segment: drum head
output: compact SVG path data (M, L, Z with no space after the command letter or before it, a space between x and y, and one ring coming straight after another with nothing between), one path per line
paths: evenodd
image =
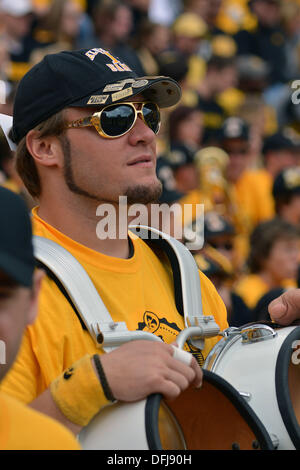
M199 389L190 387L175 400L163 402L161 395L156 394L149 397L146 406L146 426L149 449L156 450L174 450L174 444L179 445L179 449L200 450L239 450L274 449L272 442L265 428L254 412L240 395L229 383L219 376L207 370L203 370L203 386ZM169 411L164 410L163 415L167 415L167 419L159 419L161 407L168 407ZM170 430L173 434L176 427L175 439L169 438Z
M300 327L297 327L288 335L282 345L277 358L275 376L277 400L282 419L285 425L291 439L296 449L300 449L300 348Z

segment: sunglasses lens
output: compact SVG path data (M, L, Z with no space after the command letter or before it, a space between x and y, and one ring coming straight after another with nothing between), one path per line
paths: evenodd
M158 108L156 104L154 103L145 103L143 107L143 113L144 119L147 124L152 131L156 134L158 133L160 124L160 113Z
M108 108L103 110L101 116L101 125L102 129L107 135L112 137L116 137L125 133L128 131L134 122L135 116L134 109L130 106L125 104L123 105L117 104L111 106Z

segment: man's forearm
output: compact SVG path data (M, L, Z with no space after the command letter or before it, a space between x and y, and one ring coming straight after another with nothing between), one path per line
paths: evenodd
M38 397L34 401L29 404L29 406L39 412L43 413L56 420L66 427L72 432L77 435L83 427L72 422L64 415L56 404L53 398L49 387Z

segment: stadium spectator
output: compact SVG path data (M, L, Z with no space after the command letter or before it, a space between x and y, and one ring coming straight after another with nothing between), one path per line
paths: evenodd
M242 297L248 307L254 309L260 298L270 290L276 288L297 287L297 275L299 259L299 228L292 225L285 221L276 218L260 224L255 228L250 238L250 248L248 262L249 273L244 276L235 286L235 292Z
M121 59L140 75L146 75L136 51L129 45L129 41L133 25L133 18L132 11L126 3L118 0L99 0L93 10L93 14L94 36L81 44L82 48L98 48L109 49L113 54Z
M278 217L296 226L300 227L300 166L292 167L284 170L278 174L274 181L272 192L275 203L275 211Z

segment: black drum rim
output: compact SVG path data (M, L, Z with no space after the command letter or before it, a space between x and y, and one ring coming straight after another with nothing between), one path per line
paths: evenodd
M292 442L298 451L300 448L300 427L297 421L293 408L288 385L288 376L289 366L293 350L292 349L292 343L296 340L300 340L300 327L296 327L285 339L281 347L276 361L275 378L276 393L278 405L282 419Z
M152 394L148 396L146 400L145 413L145 420L146 434L149 450L163 450L160 438L158 426L158 417L160 405L163 398L161 394L157 393L156 394Z

